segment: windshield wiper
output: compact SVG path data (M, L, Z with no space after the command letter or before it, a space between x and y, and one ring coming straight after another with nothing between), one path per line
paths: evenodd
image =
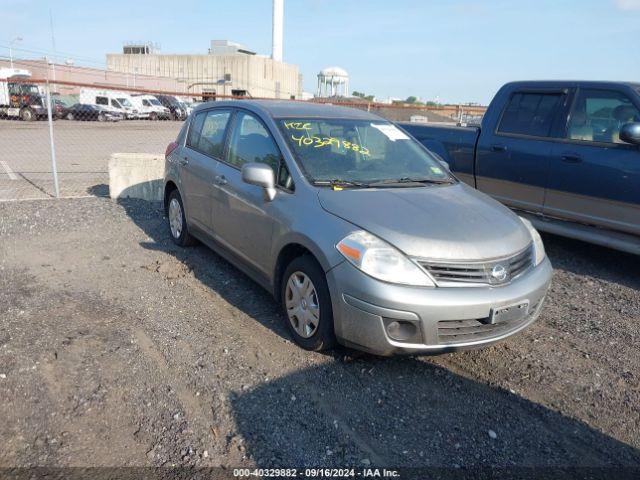
M374 182L369 185L373 186L382 185L407 184L413 184L417 183L424 184L450 184L455 183L449 179L445 180L441 180L428 178L419 178L403 177L396 179L387 179Z
M312 183L315 185L323 186L340 187L349 187L366 188L370 187L370 184L362 182L342 179L334 179L330 180L314 180Z

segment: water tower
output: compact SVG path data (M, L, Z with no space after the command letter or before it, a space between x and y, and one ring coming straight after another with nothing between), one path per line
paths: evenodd
M318 74L318 83L316 96L321 97L326 97L341 96L345 97L349 96L349 75L345 70L339 67L327 67Z

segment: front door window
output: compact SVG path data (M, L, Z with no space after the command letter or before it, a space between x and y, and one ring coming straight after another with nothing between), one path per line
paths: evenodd
M618 143L623 143L619 137L621 127L627 123L640 121L640 113L638 109L624 93L610 90L581 89L578 94L573 106L567 128L567 139L591 142Z

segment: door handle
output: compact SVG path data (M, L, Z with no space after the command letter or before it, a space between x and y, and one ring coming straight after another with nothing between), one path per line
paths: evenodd
M573 153L566 153L562 154L561 158L564 162L571 163L579 163L582 161L582 157L580 155Z
M189 161L187 157L182 157L184 158L180 158L179 161L180 165L184 166L188 165Z
M491 151L496 152L505 152L507 149L508 148L504 145L498 144L494 144L490 146Z
M226 185L228 182L225 176L223 175L216 175L214 178L214 182L218 185Z

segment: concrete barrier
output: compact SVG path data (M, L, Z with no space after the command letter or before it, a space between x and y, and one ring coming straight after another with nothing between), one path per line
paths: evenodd
M127 198L136 198L151 201L162 201L163 195L164 155L159 154L132 153L113 153L110 158L108 166L110 195L112 199Z

